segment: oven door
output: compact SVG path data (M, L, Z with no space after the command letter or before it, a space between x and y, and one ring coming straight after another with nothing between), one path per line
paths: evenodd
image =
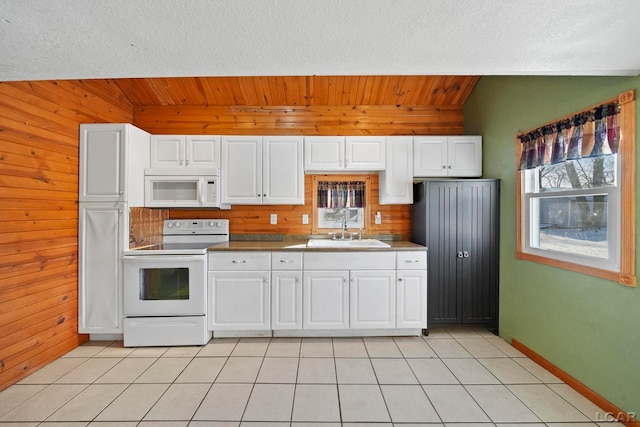
M206 315L206 255L133 255L123 257L124 279L124 316L161 316Z

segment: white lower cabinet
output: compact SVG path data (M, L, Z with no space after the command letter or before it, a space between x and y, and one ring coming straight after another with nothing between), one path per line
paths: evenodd
M271 330L270 312L271 300L270 275L270 253L222 252L209 252L208 292L208 325L210 330Z
M407 251L405 252L397 252L397 273L396 290L397 307L396 328L427 328L427 252L421 251Z
M210 330L242 331L247 330L305 330L426 329L427 285L426 251L324 252L209 252L208 301L208 322Z
M126 205L121 203L100 203L94 204L80 203L79 215L79 333L110 334L122 333L123 310L122 305L122 276L121 259L125 238L128 233L128 216Z
M304 271L303 300L303 329L346 329L350 327L349 318L349 271Z
M302 253L274 252L271 257L272 261L271 284L271 328L275 330L281 330L286 329L293 330L302 329Z
M364 329L368 328L385 329L396 327L396 297L395 270L373 270L369 271L350 271L350 327L356 329Z
M397 307L396 328L427 328L427 274L426 270L397 270L396 296Z

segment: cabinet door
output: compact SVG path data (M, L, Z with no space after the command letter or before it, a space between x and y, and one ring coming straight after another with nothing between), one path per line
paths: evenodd
M362 170L367 171L384 170L385 166L385 136L354 136L352 137L346 137L345 146L345 169L350 170Z
M448 143L447 168L449 176L462 177L480 177L482 174L482 136L456 136L448 138Z
M113 202L126 201L125 172L124 168L125 144L125 125L80 125L80 169L79 198L80 202Z
M305 137L304 141L305 171L339 171L344 170L344 162L345 138L341 136L316 136L312 137Z
M457 278L462 271L462 266L457 255L459 248L457 237L458 229L458 181L426 181L426 192L425 199L418 202L426 210L425 223L427 240L423 243L429 247L428 283L428 324L443 324L460 323L462 318L462 291L458 284Z
M264 204L304 204L304 181L303 158L303 138L294 136L264 136L263 141L263 177L262 184Z
M447 176L447 136L416 136L413 141L414 155L414 164L413 177L430 177Z
M101 334L122 333L122 270L121 265L123 229L128 222L125 218L124 204L81 204L79 214L79 293L78 298L79 308L79 333Z
M377 328L381 329L394 328L396 323L396 296L395 271L376 270L372 271L350 271L350 327L359 329L370 328Z
M234 272L209 272L208 279L208 303L209 317L208 321L210 330L265 330L270 329L270 284L268 271L236 271Z
M276 330L283 329L302 329L302 271L272 271L271 304L271 315L272 313L271 325L272 329Z
M152 135L150 139L151 165L152 168L161 167L185 167L185 136L179 135Z
M487 324L491 327L497 327L498 299L498 263L499 251L498 247L499 225L499 185L497 181L466 181L459 184L458 199L458 248L463 254L463 258L458 258L459 286L461 290L461 323Z
M262 187L262 136L240 136L236 137L221 137L222 162L221 167L221 183L222 189L221 202L232 204L261 204L263 196Z
M379 194L380 204L413 204L413 138L409 136L386 137L386 167L380 174L380 190Z
M396 311L397 309L396 328L427 328L427 274L426 270L397 270L397 291L396 296L397 300Z
M305 271L303 277L303 329L349 329L349 271Z
M206 168L220 168L220 136L188 135L187 134L185 142L185 164L187 167Z

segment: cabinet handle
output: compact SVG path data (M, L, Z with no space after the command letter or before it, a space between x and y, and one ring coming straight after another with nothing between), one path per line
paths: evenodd
M268 195L264 194L261 196L265 197Z
M443 165L442 168L445 169L448 167L445 165Z
M462 251L458 251L457 254L457 258L463 258L463 253Z
M448 169L452 169L452 166L448 166Z
M419 263L419 260L405 260L405 263Z
M463 256L464 258L468 258L469 257L469 253L467 251L463 251Z
M300 277L296 276L295 279L295 283L300 283Z
M124 191L122 190L120 190L119 193L119 195L123 195Z
M293 260L290 259L288 260L281 259L280 262L281 263L293 263Z
M246 263L246 260L232 260L232 263L237 264L242 264Z
M398 282L402 282L403 280L403 278L398 278Z
M343 277L343 283L347 283L348 282L346 277Z

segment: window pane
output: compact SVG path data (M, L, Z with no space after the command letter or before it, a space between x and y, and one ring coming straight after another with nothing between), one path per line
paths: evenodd
M539 203L539 221L537 229L532 230L532 246L541 249L607 259L608 255L608 242L607 211L608 199L607 195L591 195L589 196L561 197L553 197L536 199L534 203Z
M140 300L184 300L189 299L189 268L147 268L140 270L141 279L140 284Z
M564 190L581 189L599 188L616 185L616 155L605 156L569 161L539 168L539 184L540 192L544 192Z

